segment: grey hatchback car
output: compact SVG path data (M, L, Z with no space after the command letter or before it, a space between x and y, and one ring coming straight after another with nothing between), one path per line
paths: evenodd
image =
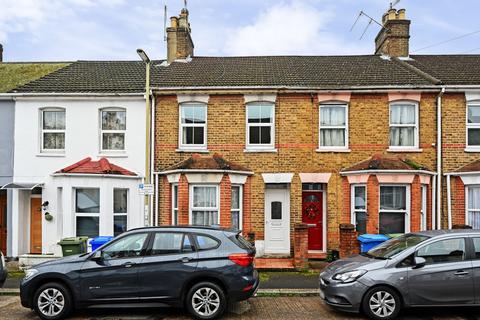
M396 318L402 307L424 307L471 306L480 305L480 230L434 230L407 234L387 241L367 252L331 263L320 275L320 295L326 304L336 309L349 312L364 312L369 318L387 320Z

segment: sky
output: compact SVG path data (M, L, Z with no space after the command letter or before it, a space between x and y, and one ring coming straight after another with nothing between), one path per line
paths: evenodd
M337 55L372 54L374 50L374 39L380 27L374 23L368 27L364 36L360 39L370 20L362 16L352 31L350 29L361 10L379 21L389 6L389 0L187 0L196 56L293 55ZM178 14L183 6L183 0L0 0L0 42L4 47L4 61L63 61L86 60L137 60L136 49L143 48L152 59L163 59L166 55L166 44L164 40L164 4L168 9L168 17ZM480 8L480 0L403 0L395 7L407 9L407 18L412 19L410 49L413 54L454 54L463 53L480 54L480 23L477 16ZM479 32L463 38L422 50L418 49L475 31Z

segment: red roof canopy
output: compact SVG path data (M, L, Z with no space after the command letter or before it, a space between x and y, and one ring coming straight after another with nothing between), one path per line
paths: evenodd
M102 158L98 161L94 161L89 157L88 157L76 163L62 169L56 172L57 173L85 174L106 174L117 175L134 176L138 176L135 173L114 164L109 162L108 158Z

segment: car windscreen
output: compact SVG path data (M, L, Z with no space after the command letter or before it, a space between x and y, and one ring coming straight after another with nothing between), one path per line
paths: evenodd
M395 238L391 239L385 242L366 252L366 255L373 258L382 259L388 259L402 252L407 249L412 247L428 239L429 237L423 235L413 234L406 234Z

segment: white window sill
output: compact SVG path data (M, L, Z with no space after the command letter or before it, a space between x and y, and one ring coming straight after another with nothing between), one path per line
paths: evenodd
M124 153L102 153L98 154L98 157L102 157L115 158L128 158L128 154Z
M333 149L323 148L319 148L315 150L317 151L315 152L322 153L350 153L351 151L351 149Z
M64 157L66 156L65 153L39 153L35 155L38 157Z
M208 149L204 149L186 148L179 148L174 151L181 153L209 153L209 151Z
M419 148L391 148L387 149L387 152L397 153L419 153L423 152L423 149Z
M472 153L480 153L480 148L472 147L468 147L464 149L465 152Z
M250 148L248 149L244 149L244 153L276 153L279 151L275 148L276 149L258 149Z

